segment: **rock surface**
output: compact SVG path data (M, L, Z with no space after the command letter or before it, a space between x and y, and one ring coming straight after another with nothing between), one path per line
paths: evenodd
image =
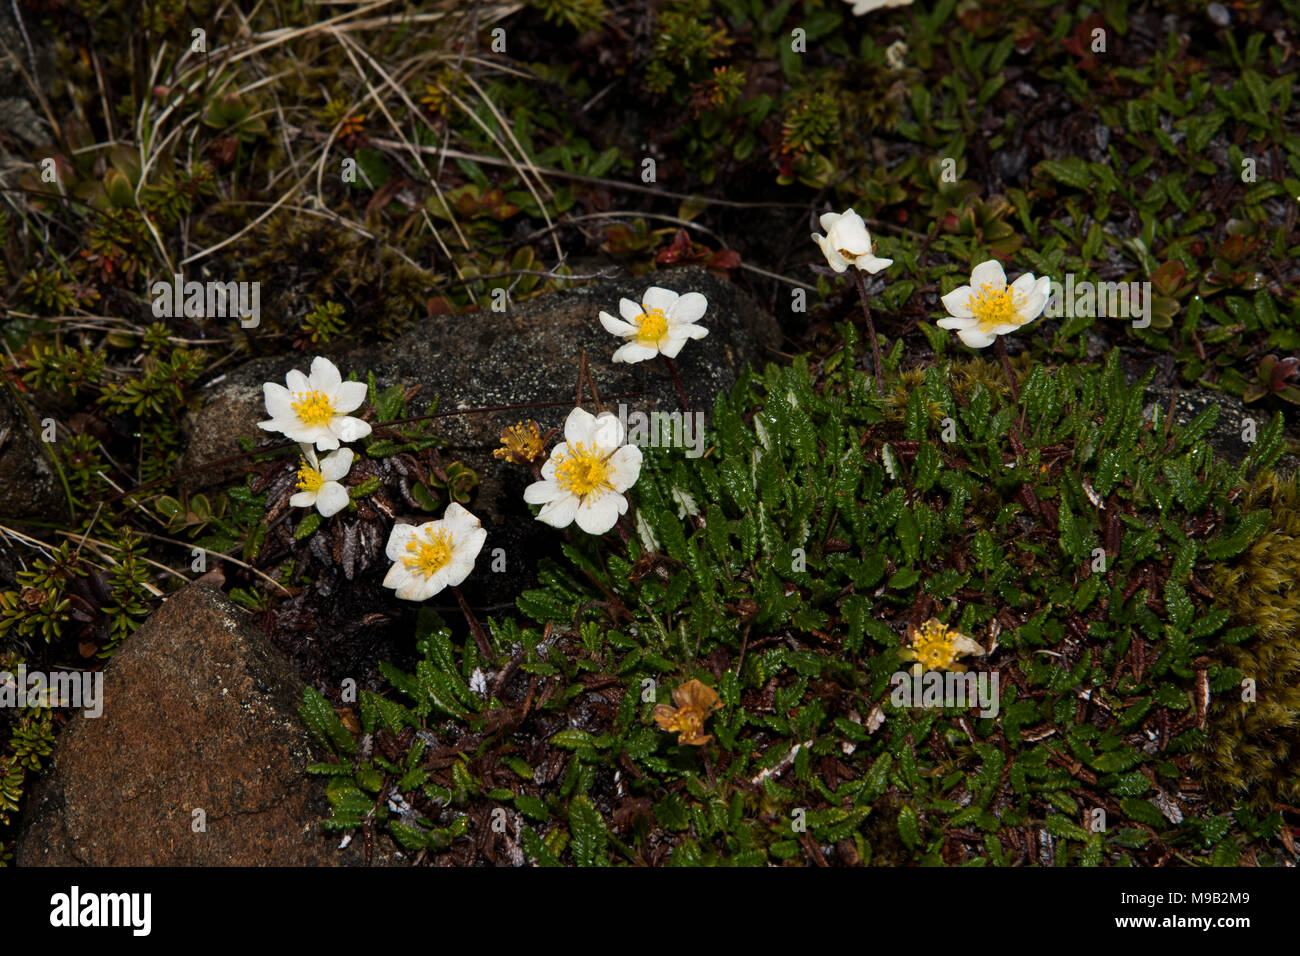
M1246 406L1236 396L1211 390L1187 390L1152 385L1144 392L1145 412L1149 414L1157 405L1162 415L1172 414L1172 420L1181 425L1190 424L1210 403L1219 406L1219 413L1214 426L1204 438L1216 454L1237 466L1252 449L1252 445L1243 439L1247 419L1253 420L1256 433L1264 427L1274 414L1271 410L1258 406ZM1277 472L1285 474L1295 473L1298 462L1295 456L1283 453L1274 467Z
M0 517L24 517L66 515L67 508L66 499L57 476L49 460L48 451L38 437L32 433L30 422L23 408L4 385L0 382Z
M709 308L701 323L711 331L705 339L689 342L675 361L693 408L710 414L714 397L732 386L742 365L765 362L780 339L775 321L734 285L694 267L633 279L610 280L535 299L502 313L488 311L424 319L394 342L329 355L346 378L350 371L362 379L371 370L381 388L397 384L423 386L414 403L419 407L438 395L440 411L542 402L562 402L557 406L442 418L437 428L449 441L444 460L462 460L479 472L481 478L474 509L486 522L500 523L518 512L512 501L530 479L521 468L502 464L491 456L504 428L531 416L545 428L561 425L577 394L580 349L585 349L590 372L607 407L617 414L617 393L645 392L624 400L630 411L679 410L681 402L662 361L615 365L609 360L621 341L601 328L597 315L602 309L617 315L620 297L639 299L645 288L654 284L680 292L699 291L709 298ZM311 355L296 355L251 361L221 380L192 421L185 469L239 452L237 437L266 438L255 424L266 417L261 386L267 381L283 384L286 371L309 367ZM188 479L191 490L225 481L238 474L238 467L203 471ZM584 400L590 408L591 390L584 388Z
M316 824L329 814L321 780L304 774L307 764L321 759L296 715L304 686L281 657L221 592L200 581L173 595L125 642L104 671L102 716L89 719L79 711L59 736L52 771L31 795L15 855L19 865L108 866L141 865L342 865L362 863L360 840L339 852L339 837L322 836ZM192 811L202 808L206 815L206 832L192 831ZM377 847L375 863L400 860Z

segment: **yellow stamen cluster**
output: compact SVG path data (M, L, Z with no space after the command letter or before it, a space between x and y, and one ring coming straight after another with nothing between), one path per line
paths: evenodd
M301 491L312 493L318 493L324 483L324 477L321 471L311 467L305 458L302 458L300 466L297 472L297 488Z
M643 304L643 313L636 321L637 332L636 340L644 344L654 344L660 341L667 332L668 328L668 321L663 311L657 308L649 309Z
M328 424L336 415L332 400L324 394L318 391L295 393L295 401L291 404L300 421L307 426L320 426Z
M1000 287L992 283L987 283L971 298L970 309L984 331L990 331L996 327L1011 324L1019 325L1024 324L1017 308L1016 294L1010 287Z
M418 533L412 536L405 549L410 556L402 558L402 563L410 570L429 578L448 564L453 553L451 532L442 529L432 531L428 540L421 538Z
M612 490L610 479L611 467L608 461L595 446L589 449L582 443L568 445L570 455L557 463L555 471L555 480L560 487L579 497L583 497L606 490Z
M538 460L545 455L544 443L538 424L534 421L528 419L502 431L500 440L503 447L494 450L493 455L499 459L526 465Z
M956 645L963 635L934 618L924 623L912 636L911 643L914 657L925 671L951 669L957 658L965 652Z

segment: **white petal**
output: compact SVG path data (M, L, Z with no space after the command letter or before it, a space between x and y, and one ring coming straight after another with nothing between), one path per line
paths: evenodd
M1011 290L1016 293L1022 298L1027 298L1031 293L1036 283L1036 281L1032 273L1025 273L1010 284Z
M948 317L937 320L938 327L949 330L960 330L972 327L979 323L972 317L967 318L961 317Z
M350 499L347 489L336 481L330 481L323 484L317 496L316 505L317 509L322 516L327 518L343 510L348 506Z
M604 412L596 418L591 434L591 439L601 451L611 451L618 448L623 443L624 433L623 426L619 419L610 412Z
M396 524L392 529L386 545L386 555L389 560L396 561L405 553L406 547L416 533L416 526L409 524Z
M834 226L837 221L841 218L841 214L831 212L822 214L819 218L819 222L821 227L824 231L829 232Z
M570 493L560 496L544 505L537 516L537 520L557 528L567 527L573 521L579 506L580 500L574 495Z
M347 476L354 459L354 454L351 449L341 448L325 457L320 463L319 470L326 481L337 482Z
M568 456L569 452L567 443L561 443L552 450L551 455L543 465L541 469L541 474L544 480L554 481L556 468L557 464Z
M614 335L624 337L628 337L636 333L636 328L629 322L622 321L618 319L606 312L602 311L599 314L599 319L602 326L606 331Z
M347 416L341 416L334 419L331 426L336 436L343 441L350 442L356 441L371 434L372 428L370 424L358 418ZM323 448L327 447L318 441L318 447ZM334 448L338 447L337 442L329 447Z
M295 369L286 373L286 381L288 390L292 393L308 392L312 390L307 376L303 373Z
M831 268L838 273L843 273L849 266L849 261L842 256L824 236L813 233L812 238L819 246Z
M661 309L666 315L671 312L680 297L678 293L670 290L658 287L649 287L642 296L642 304L648 309Z
M866 254L858 257L855 261L855 266L860 270L866 271L873 275L887 268L892 265L894 260L890 259L880 258L872 254Z
M621 298L619 306L621 316L630 323L634 323L643 313L643 311L640 304L628 298Z
M391 565L382 583L384 587L396 588L400 589L409 584L412 578L407 568L402 563L398 562Z
M990 259L976 265L972 270L970 284L974 289L979 289L986 285L991 285L996 289L1005 288L1006 284L1005 272L1000 262L995 259Z
M675 358L679 353L687 340L684 338L667 338L660 346L659 350L661 354L668 358Z
M696 292L689 292L679 298L670 318L679 323L690 323L702 318L707 310L708 303L707 299L703 294Z
M311 364L309 380L312 389L331 395L335 394L342 381L339 371L333 363L324 357L316 357Z
M558 484L553 481L540 481L529 484L525 489L523 497L527 504L544 504L553 500L561 494Z
M958 331L958 335L963 343L972 348L980 349L992 344L996 337L994 334L982 331L977 328L973 327Z
M266 383L263 387L266 411L274 419L293 417L291 393L283 386L273 383Z
M575 407L567 416L564 427L565 440L568 445L586 444L592 442L591 434L596 426L596 417L580 407Z
M317 498L317 494L312 492L301 491L294 494L290 499L290 506L298 508L305 508L314 506Z
M609 480L617 491L622 492L633 486L638 479L643 457L641 449L633 445L627 445L618 449L608 460L610 468Z
M335 394L334 407L337 413L345 413L353 411L360 407L366 402L369 393L368 384L361 382L341 382Z
M481 529L481 523L479 519L457 502L451 502L445 512L442 521L445 529L451 533L458 547L461 539L467 539Z
M603 534L609 531L617 521L620 513L618 505L620 500L626 501L621 495L607 493L599 496L587 496L576 511L576 522L581 530L590 534Z
M969 285L962 285L940 298L941 302L951 315L958 318L974 318L970 303L974 293L973 287Z
M635 363L654 358L659 353L657 349L646 346L636 342L630 342L616 350L612 357L612 361L616 363Z
M458 549L458 553L468 562L472 565L481 551L487 539L487 530L478 527L468 535Z

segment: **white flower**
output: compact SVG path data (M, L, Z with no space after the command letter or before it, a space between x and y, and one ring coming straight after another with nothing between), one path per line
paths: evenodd
M620 300L621 320L603 311L599 313L600 322L609 333L630 340L613 354L613 362L635 363L653 358L658 354L674 359L688 339L699 339L708 335L708 329L695 323L704 315L708 304L705 296L694 291L683 295L658 287L650 287L644 294L640 304L625 298Z
M597 417L577 407L568 416L564 429L565 441L556 446L541 471L543 479L528 486L523 493L526 503L543 505L536 519L560 529L575 521L582 530L591 534L603 534L614 526L619 516L627 511L628 503L623 493L637 481L642 461L642 452L637 446L623 444L625 430L618 418L607 412Z
M450 586L458 586L469 575L487 536L478 519L459 504L452 502L441 520L427 522L417 527L409 524L394 525L385 549L387 556L393 563L382 584L395 589L397 598L421 602Z
M845 0L853 7L852 12L856 16L860 16L878 9L910 5L914 0Z
M818 244L832 269L841 274L851 265L874 274L892 265L893 259L876 258L871 237L862 218L853 209L847 209L843 214L827 213L820 216L820 223L827 235L813 234L812 239Z
M309 376L292 369L286 376L287 388L273 383L264 383L264 395L267 411L271 418L257 424L264 430L281 432L294 441L313 444L321 451L337 449L341 443L354 441L371 434L371 425L346 413L361 407L367 396L367 384L359 382L343 382L336 366L322 356L313 360Z
M303 443L297 486L299 491L291 497L290 504L294 507L315 507L322 516L328 518L347 507L350 500L348 491L340 482L348 473L354 457L350 449L340 448L319 461L310 444Z
M962 342L972 348L984 348L994 342L997 336L1009 333L1032 321L1041 314L1050 296L1050 278L1046 276L1036 279L1031 272L1024 274L1008 287L1004 270L998 260L987 260L972 268L970 284L961 286L941 298L942 303L951 316L937 321L938 327L956 331Z

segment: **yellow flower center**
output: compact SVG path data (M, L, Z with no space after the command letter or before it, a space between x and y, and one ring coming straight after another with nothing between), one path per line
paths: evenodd
M332 401L329 397L318 391L300 392L295 394L296 401L292 402L292 407L302 423L308 426L320 426L328 424L335 416L335 412Z
M311 467L304 456L297 474L298 478L297 486L300 491L311 493L318 493L324 483L324 478L322 472Z
M935 619L930 619L913 635L911 643L917 660L926 671L946 669L955 662L958 656L956 641L957 632Z
M1009 324L1021 325L1023 321L1017 309L1017 296L1011 288L986 282L971 299L970 307L982 330L989 331L996 327Z
M599 492L606 489L613 489L609 479L612 468L596 447L589 449L583 444L569 445L570 456L559 462L555 470L555 480L560 487L580 497Z
M648 310L643 303L643 313L636 321L637 331L636 340L647 345L652 345L660 341L668 329L668 321L663 311L657 308Z
M411 538L405 549L410 556L402 559L403 565L413 572L417 572L426 578L431 577L449 563L453 552L451 532L444 530L433 530L427 540L420 537L418 532Z

